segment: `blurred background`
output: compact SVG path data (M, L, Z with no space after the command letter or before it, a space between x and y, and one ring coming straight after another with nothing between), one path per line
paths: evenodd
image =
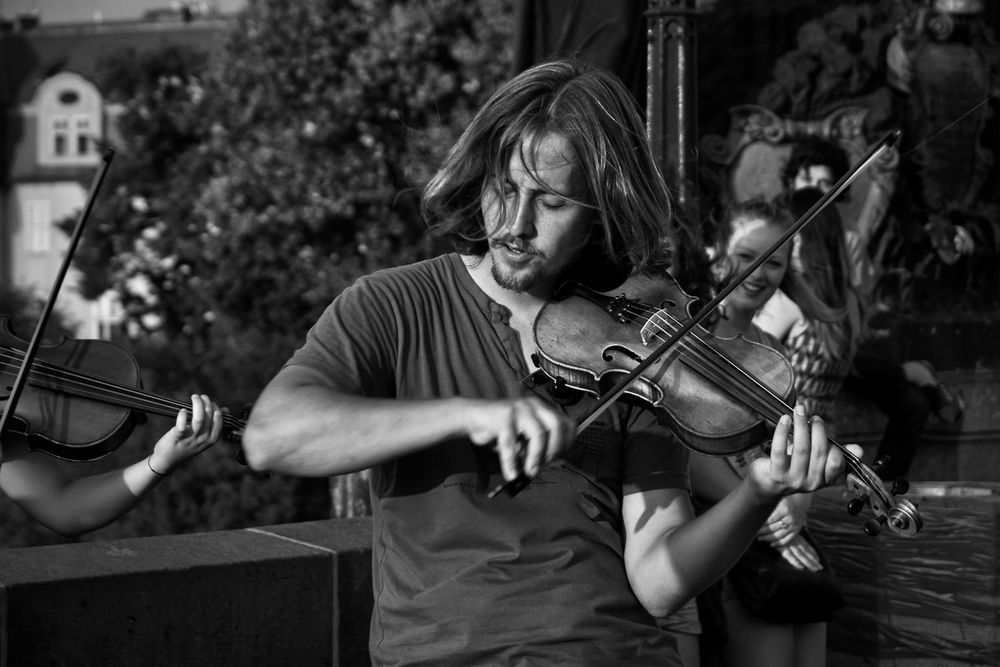
M330 300L359 275L438 253L417 211L420 189L476 109L500 82L532 61L581 43L626 79L644 110L658 110L647 98L645 3L531 2L527 0L229 0L182 2L1 0L0 5L0 100L3 106L0 152L0 314L8 314L7 335L29 338L105 149L116 150L47 333L53 345L60 335L111 341L133 354L146 391L175 398L206 392L239 417L298 344ZM1000 21L996 2L701 0L696 8L697 58L689 84L697 113L691 151L676 159L694 166L676 186L693 195L685 220L695 238L711 239L713 214L727 201L771 187L751 177L780 163L791 131L826 134L856 154L888 129L903 128L904 140L892 162L851 190L849 219L862 226L878 269L878 321L887 356L928 358L942 371L994 380L1000 287L996 98L1000 57L993 35ZM177 472L126 517L80 540L206 531L365 514L369 507L364 473L332 480L256 474L236 460L237 445L222 442ZM143 456L171 421L152 415L123 446L97 461L65 464L78 475L114 467ZM0 503L0 547L67 542L30 521L12 503ZM960 227L976 241L971 252L959 252L951 242ZM966 420L995 440L996 425L976 421L974 401ZM746 150L754 143L772 144L773 155Z

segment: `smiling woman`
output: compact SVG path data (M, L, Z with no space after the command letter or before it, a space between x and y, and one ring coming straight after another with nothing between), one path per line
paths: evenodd
M735 204L730 207L720 228L719 253L721 282L726 283L731 276L738 275L777 240L794 221L786 209L761 200L751 200L750 202ZM754 316L775 293L786 277L788 265L791 259L791 245L786 243L734 290L722 304L723 313L715 334L726 337L741 333L746 334L753 329L750 325ZM788 281L797 280L793 275Z
M787 667L824 664L827 626L823 621L781 622L756 615L738 596L735 574L730 573L704 595L704 602L722 609L728 641L722 650L727 664ZM731 292L721 305L722 313L713 333L725 339L739 336L780 349L783 344L754 323L755 317L776 294L794 294L803 305L800 309L795 300L784 297L789 321L804 321L804 313L830 313L806 280L799 238L793 237ZM717 243L717 277L725 285L733 275L739 275L796 221L791 210L780 200L776 202L758 198L729 205L719 223ZM732 573L774 562L784 563L796 580L808 583L813 572L828 578L818 547L807 539L804 531L812 494L794 494L784 497L765 522L748 554L762 554L754 561L741 559ZM724 458L693 454L691 459L692 493L700 509L718 503L745 476L751 461L760 456L759 448L734 457ZM805 594L801 584L790 591Z

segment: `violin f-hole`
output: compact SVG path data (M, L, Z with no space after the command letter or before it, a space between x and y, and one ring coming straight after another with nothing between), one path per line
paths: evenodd
M619 345L608 345L602 352L603 361L610 362L614 360L614 354L616 351L623 354L630 359L636 362L641 362L643 358L632 350L625 346Z

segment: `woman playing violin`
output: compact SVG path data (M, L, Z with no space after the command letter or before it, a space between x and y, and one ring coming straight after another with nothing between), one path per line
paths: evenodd
M174 426L159 439L149 456L124 468L75 479L57 460L46 454L29 450L25 436L11 432L4 437L0 467L0 489L30 516L50 529L64 536L75 536L101 527L124 515L175 469L216 442L222 432L223 412L207 395L193 395L191 410L183 409L178 412Z
M646 139L645 127L629 93L613 75L568 61L535 65L501 87L476 115L423 193L426 218L451 239L457 252L363 277L333 301L300 348L265 388L251 414L242 440L249 464L255 469L324 477L372 467L375 608L369 639L373 664L471 664L680 665L674 639L655 623L724 574L785 495L818 489L843 473L843 455L829 447L821 420L808 427L803 410L784 416L776 428L770 457L756 460L739 486L703 515L694 518L688 498L688 453L667 439L652 412L620 400L578 435L575 420L595 399L563 394L532 376L533 321L560 283L570 277L590 281L610 267L657 273L670 259L662 242L664 222L671 219L670 197ZM491 498L481 492L498 479L514 480L522 472L533 480L518 495Z

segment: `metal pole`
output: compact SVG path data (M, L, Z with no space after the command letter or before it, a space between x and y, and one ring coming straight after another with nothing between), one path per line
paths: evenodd
M666 180L673 192L681 215L691 224L697 224L698 217L697 196L698 163L697 150L697 12L694 0L649 0L647 7L647 97L646 105L648 134L656 157Z

